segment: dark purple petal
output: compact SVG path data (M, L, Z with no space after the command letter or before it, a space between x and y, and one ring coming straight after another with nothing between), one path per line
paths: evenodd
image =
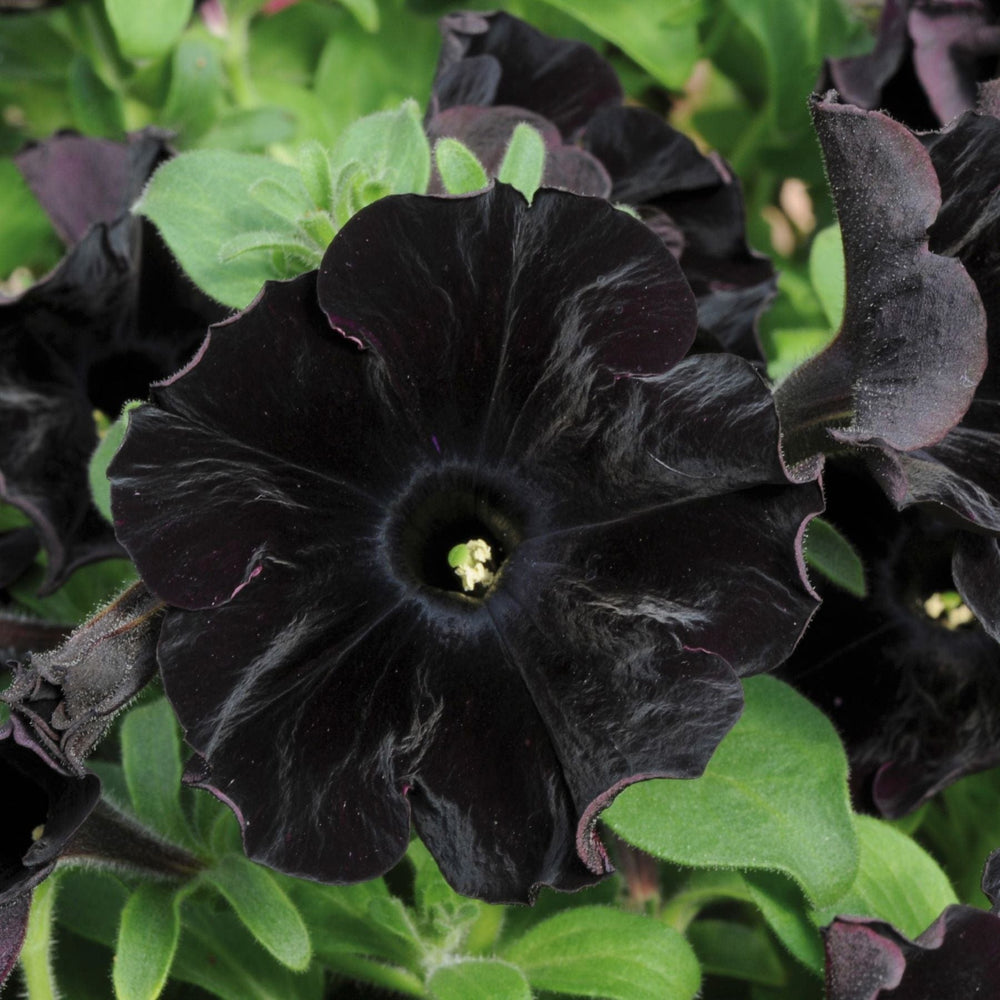
M151 405L134 410L125 440L109 471L116 525L150 590L169 602L158 651L164 686L197 756L188 778L232 805L250 855L287 872L335 882L371 877L388 869L405 851L411 818L454 887L493 900L530 899L539 884L576 889L608 870L595 816L624 785L646 776L697 774L740 710L738 673L771 667L792 647L815 603L804 578L799 543L805 521L822 506L817 486L792 486L782 465L772 395L749 364L729 356L680 359L694 331L694 302L674 260L651 230L601 201L543 189L530 207L511 188L460 199L389 197L358 213L333 242L320 273L269 285L249 311L213 331L187 369L154 388ZM496 576L479 591L461 589L445 558L454 545L489 538Z
M930 232L930 246L934 252L959 258L977 285L986 308L990 362L977 391L977 398L1000 399L1000 201L996 196L996 178L1000 173L1000 119L992 115L971 113L961 117L945 130L921 137L929 152L941 185L942 207Z
M861 56L847 57L829 60L827 66L834 87L846 102L867 109L882 107L881 91L896 73L908 50L907 11L911 0L885 0L881 13L875 47L872 52Z
M822 587L824 601L794 654L780 669L780 675L817 704L840 731L850 762L852 794L857 808L893 818L904 815L959 778L1000 762L1000 645L975 621L950 620L935 611L933 597L962 587L952 551L977 538L940 523L920 509L897 514L868 478L848 474L835 463L829 463L825 473L829 518L854 546L864 563L868 593L863 599L831 586Z
M25 938L31 903L31 892L29 891L18 896L0 907L0 988L5 983L16 964Z
M698 299L700 329L714 339L716 345L754 360L762 358L755 332L756 317L775 292L775 273L769 261L748 247L741 185L718 156L704 156L690 139L647 110L633 107L606 107L596 113L583 135L584 147L603 163L613 180L611 199L640 207L645 218L675 254ZM658 218L670 222L666 230L657 224Z
M915 4L909 13L908 26L913 45L913 62L915 71L924 88L931 106L939 121L944 125L974 106L977 94L976 82L996 75L1000 53L1000 26L989 24L996 16L989 3L966 0L947 2L938 1L933 4Z
M996 915L1000 906L1000 847L991 852L984 867L981 883L982 890L991 903L991 912Z
M995 641L1000 642L1000 542L996 536L960 531L955 545L952 570L956 587L982 627Z
M936 444L908 453L883 448L866 450L869 467L891 501L900 509L914 504L941 505L978 528L993 531L1000 531L1000 470L996 458L1000 444L1000 400L975 399L960 424Z
M355 881L381 874L398 861L407 846L410 813L450 882L461 891L496 900L527 900L539 883L573 889L593 880L573 851L574 814L557 756L515 664L509 661L486 615L457 614L449 624L427 608L417 615L407 600L376 602L370 588L362 594L346 585L317 590L315 580L276 566L237 599L211 612L170 612L164 627L160 651L165 687L183 724L192 719L187 741L211 761L209 775L198 780L236 806L249 856L282 870L332 882ZM192 684L186 663L209 655L214 667L203 683ZM276 605L295 617L276 616Z
M953 905L946 908L938 919L913 942L885 922L850 916L838 917L824 932L827 962L826 983L828 1000L965 1000L977 996L989 997L1000 995L1000 918L970 906Z
M94 774L88 774L81 778L65 774L47 757L21 722L15 716L0 728L0 775L9 803L17 803L17 808L10 806L0 832L0 907L4 907L22 896L50 874L69 841L94 808L100 796L100 782Z
M319 299L332 327L372 349L386 365L391 390L410 414L419 441L435 441L443 454L490 454L502 447L518 424L529 427L564 417L552 408L562 401L566 386L537 376L543 363L562 373L571 362L586 365L588 380L598 376L594 362L615 374L656 374L681 359L695 332L695 306L690 290L674 261L648 229L605 203L548 190L538 191L531 208L515 190L500 184L479 198L426 201L414 195L385 199L347 224L324 258L319 277ZM371 246L392 247L396 267L386 268L384 256L370 253Z
M512 105L534 111L553 122L565 138L570 138L603 104L620 102L622 90L612 67L589 46L580 42L550 38L526 23L503 12L489 13L458 13L441 19L443 42L432 93L433 112L465 104Z
M843 326L829 347L796 370L776 391L791 462L835 447L837 442L876 441L895 449L910 450L938 442L965 414L986 364L985 313L974 284L958 261L938 256L927 250L926 229L934 220L940 203L938 182L929 157L909 131L883 115L843 105L828 98L813 101L814 122L822 144L844 241L847 293Z
M156 165L167 156L166 133L148 130L131 136L128 144L65 132L27 146L15 156L15 163L52 221L61 238L70 248L82 240L90 226L99 223L111 224L130 209Z
M887 0L882 11L875 48L868 55L830 60L827 66L828 78L846 101L867 109L882 109L897 120L917 129L937 128L975 105L976 83L997 76L1000 51L1000 29L996 24L999 12L995 0Z

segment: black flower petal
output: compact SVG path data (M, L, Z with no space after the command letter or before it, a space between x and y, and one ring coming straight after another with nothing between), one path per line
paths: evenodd
M575 889L608 869L593 820L623 785L650 775L696 775L740 712L739 674L770 668L792 647L814 606L795 548L804 522L822 506L817 486L791 487L776 450L777 424L769 392L750 366L733 356L681 359L695 332L694 299L669 252L649 229L603 202L543 189L532 204L502 185L471 199L387 198L360 212L336 237L317 275L268 286L256 304L230 323L216 326L190 366L153 390L153 404L136 410L111 471L116 527L150 589L169 604L158 650L165 687L197 755L188 777L234 806L250 855L287 872L346 882L384 872L406 849L410 816L452 883L463 892L498 900L528 899L539 883ZM447 565L450 548L473 539L489 541L492 581L466 593Z
M819 452L836 451L838 443L874 443L907 452L938 442L965 415L986 365L985 314L976 287L959 261L929 252L926 230L934 221L940 204L939 185L930 157L909 131L883 115L840 104L829 97L813 100L813 117L822 146L843 236L847 290L844 319L838 335L825 350L801 366L778 388L777 395L790 461L805 460Z
M593 48L581 42L551 38L519 19L502 12L488 13L466 12L446 16L440 21L443 41L433 89L432 113L463 105L510 105L532 110L553 123L566 138L572 137L602 105L622 100L622 89L612 68Z
M971 906L951 905L913 942L884 921L846 916L838 917L824 932L826 955L826 996L831 1000L965 1000L971 997L1000 995L1000 918Z
M0 908L6 933L7 917L16 924L19 907L8 908L30 893L34 887L51 873L70 840L94 808L100 795L100 782L93 774L77 777L63 773L44 752L16 716L0 728L0 772L3 776L3 787L9 803L0 838Z
M700 338L710 350L726 349L760 363L762 356L755 332L757 316L776 291L775 274L768 260L747 247L741 187L719 157L702 155L690 141L651 112L622 105L621 90L611 66L586 45L550 38L507 14L454 14L441 20L444 42L426 125L431 138L446 135L460 139L477 153L491 175L495 175L515 124L525 120L545 136L547 153L543 184L633 205L679 260L698 298Z
M1000 12L994 0L887 0L883 7L874 51L868 55L830 60L826 66L830 82L848 102L867 109L883 109L894 118L916 128L935 128L950 121L975 104L977 82L994 78L1000 68Z
M849 756L852 791L857 808L894 818L906 814L962 776L1000 764L1000 648L995 639L996 566L990 555L994 539L958 530L917 509L898 513L860 472L856 476L832 463L825 472L829 517L853 544L864 562L869 592L862 599L831 586L823 588L823 603L801 643L781 669L781 675L821 707L838 728ZM980 622L965 609L952 618L936 605L957 588Z
M176 370L198 345L206 324L224 313L185 279L152 226L128 214L132 198L166 153L162 135L152 132L133 137L128 146L66 134L27 149L18 163L67 240L77 240L57 269L17 298L0 303L0 496L29 516L49 559L43 592L54 590L78 565L121 553L110 529L91 502L86 465L97 442L93 412L97 408L113 419L127 399L145 397L149 382ZM0 587L9 583L23 570L25 545L0 547Z

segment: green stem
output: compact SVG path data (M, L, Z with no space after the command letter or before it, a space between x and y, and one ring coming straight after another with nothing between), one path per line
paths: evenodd
M34 891L27 930L20 956L20 963L25 986L25 997L29 1000L59 1000L60 995L51 963L53 918L56 889L56 879L49 878L38 885Z

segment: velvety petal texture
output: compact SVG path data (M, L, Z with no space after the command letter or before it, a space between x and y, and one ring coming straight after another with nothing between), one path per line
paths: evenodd
M651 776L696 776L741 710L739 675L771 668L791 650L815 607L797 546L805 522L823 506L817 485L791 485L777 450L777 420L768 388L747 362L724 355L684 358L696 329L694 298L675 260L647 227L600 200L542 189L530 206L512 189L499 185L470 199L393 196L364 209L339 232L317 273L268 286L250 310L214 328L191 365L153 390L152 404L133 411L126 439L110 469L116 528L150 590L168 604L158 649L163 683L196 755L187 776L234 807L249 855L283 871L332 882L360 880L386 871L405 851L412 822L457 890L491 900L528 900L541 884L572 890L610 870L596 815L624 785ZM475 540L489 550L477 565L486 582L460 584L451 555Z
M745 215L740 185L719 157L702 155L691 141L650 111L622 105L622 92L611 66L587 45L548 37L506 13L482 14L472 12L450 15L442 19L443 46L425 127L432 140L445 135L461 140L477 154L491 176L495 176L516 123L527 122L544 135L547 151L543 184L632 205L675 255L699 302L699 345L709 350L725 350L761 363L763 357L756 336L756 318L775 293L775 274L768 260L750 249L746 241Z
M54 590L75 568L89 561L122 554L109 527L91 503L86 464L98 440L94 422L95 408L113 420L126 400L145 397L149 383L176 370L195 351L207 324L224 313L185 279L152 226L128 214L129 206L154 167L168 155L163 137L155 131L139 134L123 145L64 133L26 149L17 162L71 249L53 272L16 298L0 302L0 498L26 513L48 558L43 592ZM0 587L23 573L30 547L0 536Z
M966 905L952 905L926 930L912 942L886 922L848 916L838 917L824 932L826 955L826 996L831 1000L966 1000L1000 995L1000 917Z
M926 231L935 220L940 203L940 188L930 157L910 131L884 115L841 104L830 95L813 101L813 117L823 150L843 237L846 272L846 300L843 324L834 342L791 374L776 390L788 460L807 463L817 453L837 450L838 444L878 443L903 452L938 443L964 416L987 363L985 311L975 285L959 261L929 252Z

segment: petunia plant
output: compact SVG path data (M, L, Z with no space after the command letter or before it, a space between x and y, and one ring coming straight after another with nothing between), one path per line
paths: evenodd
M503 0L495 10L454 10L438 0L0 0L0 761L6 805L0 832L0 990L38 1000L344 1000L361 995L457 1000L599 997L614 1000L960 1000L997 991L1000 812L997 286L998 13L990 0L662 0Z

